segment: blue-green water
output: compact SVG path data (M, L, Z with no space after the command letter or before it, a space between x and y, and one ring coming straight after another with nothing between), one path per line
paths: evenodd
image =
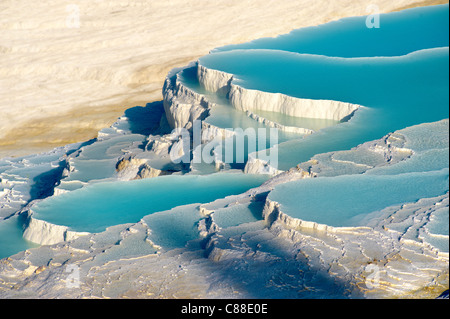
M226 129L241 128L252 128L256 130L262 128L266 128L266 126L253 119L249 118L244 112L233 108L228 99L224 96L209 92L202 87L199 82L197 76L197 66L185 69L177 75L178 79L182 84L195 92L204 96L215 105L210 111L209 115L204 121L217 127ZM328 126L336 125L338 121L326 119L314 119L289 116L276 112L258 111L253 112L267 119L283 125L310 129L315 131ZM300 138L302 135L294 133L279 131L278 136L279 142L289 141L288 140ZM237 63L235 71L239 69L241 63ZM254 78L259 79L256 73ZM268 57L271 61L270 53ZM255 64L255 69L259 66ZM275 74L270 76L277 76Z
M280 92L288 95L305 98L335 100L363 105L362 109L358 110L351 120L345 123L325 128L313 135L301 140L289 141L279 147L279 169L285 170L301 162L306 161L315 154L337 150L349 149L367 141L380 138L388 133L410 126L425 122L437 121L448 117L449 55L449 48L435 48L416 52L400 57L346 59L309 55L302 55L278 51L274 52L264 51L236 51L219 53L201 61L204 64L218 66L226 72L240 72L238 84L246 88L274 92ZM269 85L269 80L276 74L280 75L280 80L273 85ZM259 65L272 66L256 73Z
M297 218L337 227L346 226L361 226L358 222L366 215L392 205L396 205L408 202L414 202L422 198L439 196L444 194L448 191L449 175L448 168L437 171L422 173L408 173L396 175L369 175L361 174L319 178L305 180L278 185L269 195L270 199L281 203L281 210L288 215Z
M205 67L234 74L233 83L248 89L284 94L298 98L335 100L364 106L347 122L322 129L317 133L304 139L293 140L280 144L278 168L284 171L310 158L315 154L352 148L366 141L377 139L395 130L425 122L437 121L448 117L449 87L448 12L448 5L416 9L381 16L382 27L378 29L367 29L362 18L345 19L330 24L292 33L286 36L222 48L200 59L199 63ZM324 49L324 43L333 43L344 36L338 32L352 30L348 36L353 39L352 45L331 45ZM310 40L305 48L302 44L305 37ZM367 43L358 39L366 37L370 39ZM376 36L371 33L382 32L382 36ZM312 37L318 33L322 35L318 38ZM333 51L336 46L342 51ZM287 42L293 42L292 46L287 46Z
M144 216L157 212L165 211L178 206L196 203L206 203L231 195L243 193L247 190L261 185L268 177L264 175L253 175L238 173L219 173L206 176L197 176L193 175L185 176L165 176L149 179L124 182L110 182L94 184L87 187L44 200L33 207L35 218L44 220L54 224L68 226L75 231L100 232L113 225L138 222Z
M22 238L23 230L23 222L22 217L14 216L6 220L0 221L0 259L10 256L18 252L31 248L40 246L26 240Z
M449 30L449 5L441 5L416 8L380 15L380 28L366 28L366 16L345 18L322 25L295 30L288 34L272 38L264 38L241 44L230 45L215 49L213 53L240 49L245 50L264 49L285 51L306 54L310 54L349 58L362 57L389 56L400 56L414 51L431 48L448 46Z

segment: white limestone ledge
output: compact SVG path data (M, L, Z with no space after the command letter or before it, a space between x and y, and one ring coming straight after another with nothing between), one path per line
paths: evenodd
M66 241L70 241L82 236L89 235L89 232L76 232L71 230L66 226L57 225L41 220L37 219L33 217L33 211L30 209L28 212L26 227L24 231L23 236L25 239L37 244L44 245L52 245L57 243Z

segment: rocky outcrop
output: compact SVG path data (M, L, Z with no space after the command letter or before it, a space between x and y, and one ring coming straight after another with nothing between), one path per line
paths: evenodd
M202 120L208 116L209 110L213 105L203 96L183 85L179 80L177 73L166 78L163 88L163 99L165 114L170 127L172 128L185 128L189 129L192 128L192 122L198 119Z
M118 174L118 178L122 180L129 180L138 179L153 178L158 176L169 175L172 173L167 171L157 169L152 167L148 164L146 159L142 159L130 157L123 158L117 163L116 168Z

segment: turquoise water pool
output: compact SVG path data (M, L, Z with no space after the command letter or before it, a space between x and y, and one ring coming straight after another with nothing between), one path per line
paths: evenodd
M286 170L310 158L317 153L348 149L367 141L377 139L395 130L425 122L437 121L448 117L449 92L448 69L448 5L412 9L381 16L382 25L380 29L368 29L365 25L365 17L349 18L316 27L302 29L280 37L258 40L245 44L228 46L214 50L212 54L200 58L199 63L204 67L233 74L233 83L247 89L288 95L293 97L317 100L335 100L364 106L347 122L322 128L319 132L304 139L291 140L279 145L279 169Z
M14 216L6 220L2 220L0 223L0 259L10 256L24 250L35 247L40 246L26 240L22 237L23 233L23 222L22 217L18 216Z

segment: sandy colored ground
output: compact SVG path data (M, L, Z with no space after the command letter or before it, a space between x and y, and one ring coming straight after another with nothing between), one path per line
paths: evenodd
M285 33L297 28L319 24L347 16L369 14L366 10L369 5L377 5L382 13L419 5L445 3L449 1L391 0L224 0L77 0L70 1L52 0L33 2L25 0L3 0L0 4L0 157L24 155L48 150L54 147L95 137L98 130L109 125L128 108L161 99L161 87L167 72L174 67L185 65L219 46Z

